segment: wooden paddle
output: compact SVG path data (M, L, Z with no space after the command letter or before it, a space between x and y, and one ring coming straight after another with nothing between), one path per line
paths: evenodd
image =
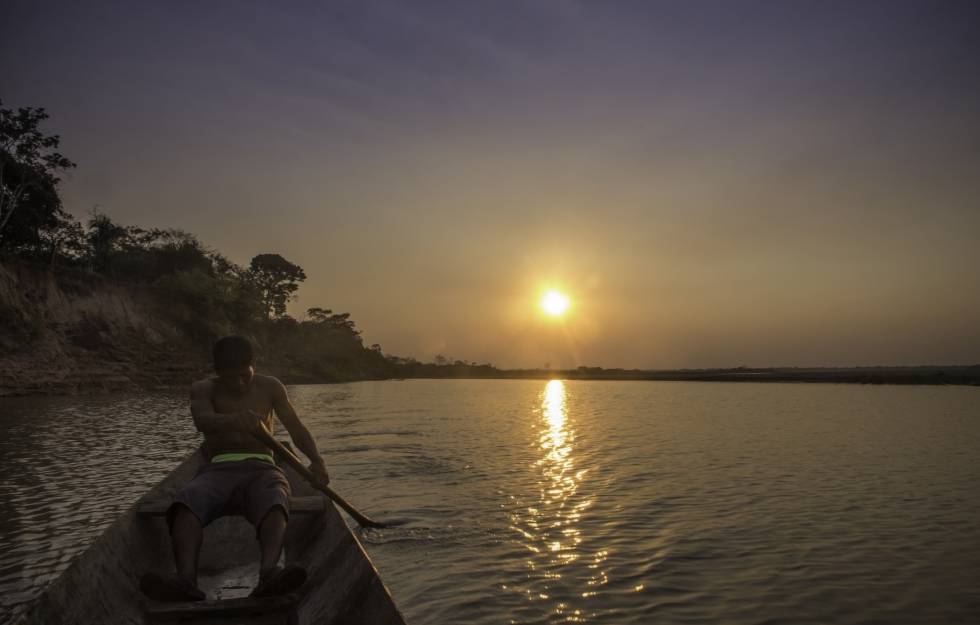
M297 456L279 442L264 428L260 427L251 432L255 437L270 448L315 488L326 495L343 509L363 527L383 528L388 525L373 520L361 513L342 497L333 491L328 485L321 483Z

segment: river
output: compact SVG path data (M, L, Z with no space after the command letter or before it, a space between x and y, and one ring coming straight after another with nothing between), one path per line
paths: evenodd
M980 623L980 388L736 383L485 380L415 380L289 387L291 398L327 460L333 487L374 518L399 521L397 528L361 531L360 537L410 624L587 623ZM119 396L0 399L0 501L0 622L7 622L69 564L100 531L198 444L184 394L155 393Z

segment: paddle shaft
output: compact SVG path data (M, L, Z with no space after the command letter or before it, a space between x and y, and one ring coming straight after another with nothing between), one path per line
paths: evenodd
M335 492L327 485L320 482L316 476L310 471L300 459L271 435L268 431L261 427L251 432L255 437L270 448L305 479L315 488L326 495L343 509L363 527L384 528L385 524L373 520L359 512L356 508Z

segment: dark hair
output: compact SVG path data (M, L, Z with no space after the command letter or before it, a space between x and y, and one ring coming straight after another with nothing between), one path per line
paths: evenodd
M233 335L221 338L214 345L213 349L214 367L216 371L242 368L252 365L254 361L253 349L249 340L241 336Z

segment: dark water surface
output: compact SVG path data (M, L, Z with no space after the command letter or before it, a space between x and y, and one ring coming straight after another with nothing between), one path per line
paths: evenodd
M980 388L658 382L408 381L291 387L292 399L326 455L336 489L373 517L401 522L398 528L366 531L360 536L410 623L845 623L980 623ZM121 397L0 400L0 622L5 622L54 578L107 524L198 444L182 393Z

